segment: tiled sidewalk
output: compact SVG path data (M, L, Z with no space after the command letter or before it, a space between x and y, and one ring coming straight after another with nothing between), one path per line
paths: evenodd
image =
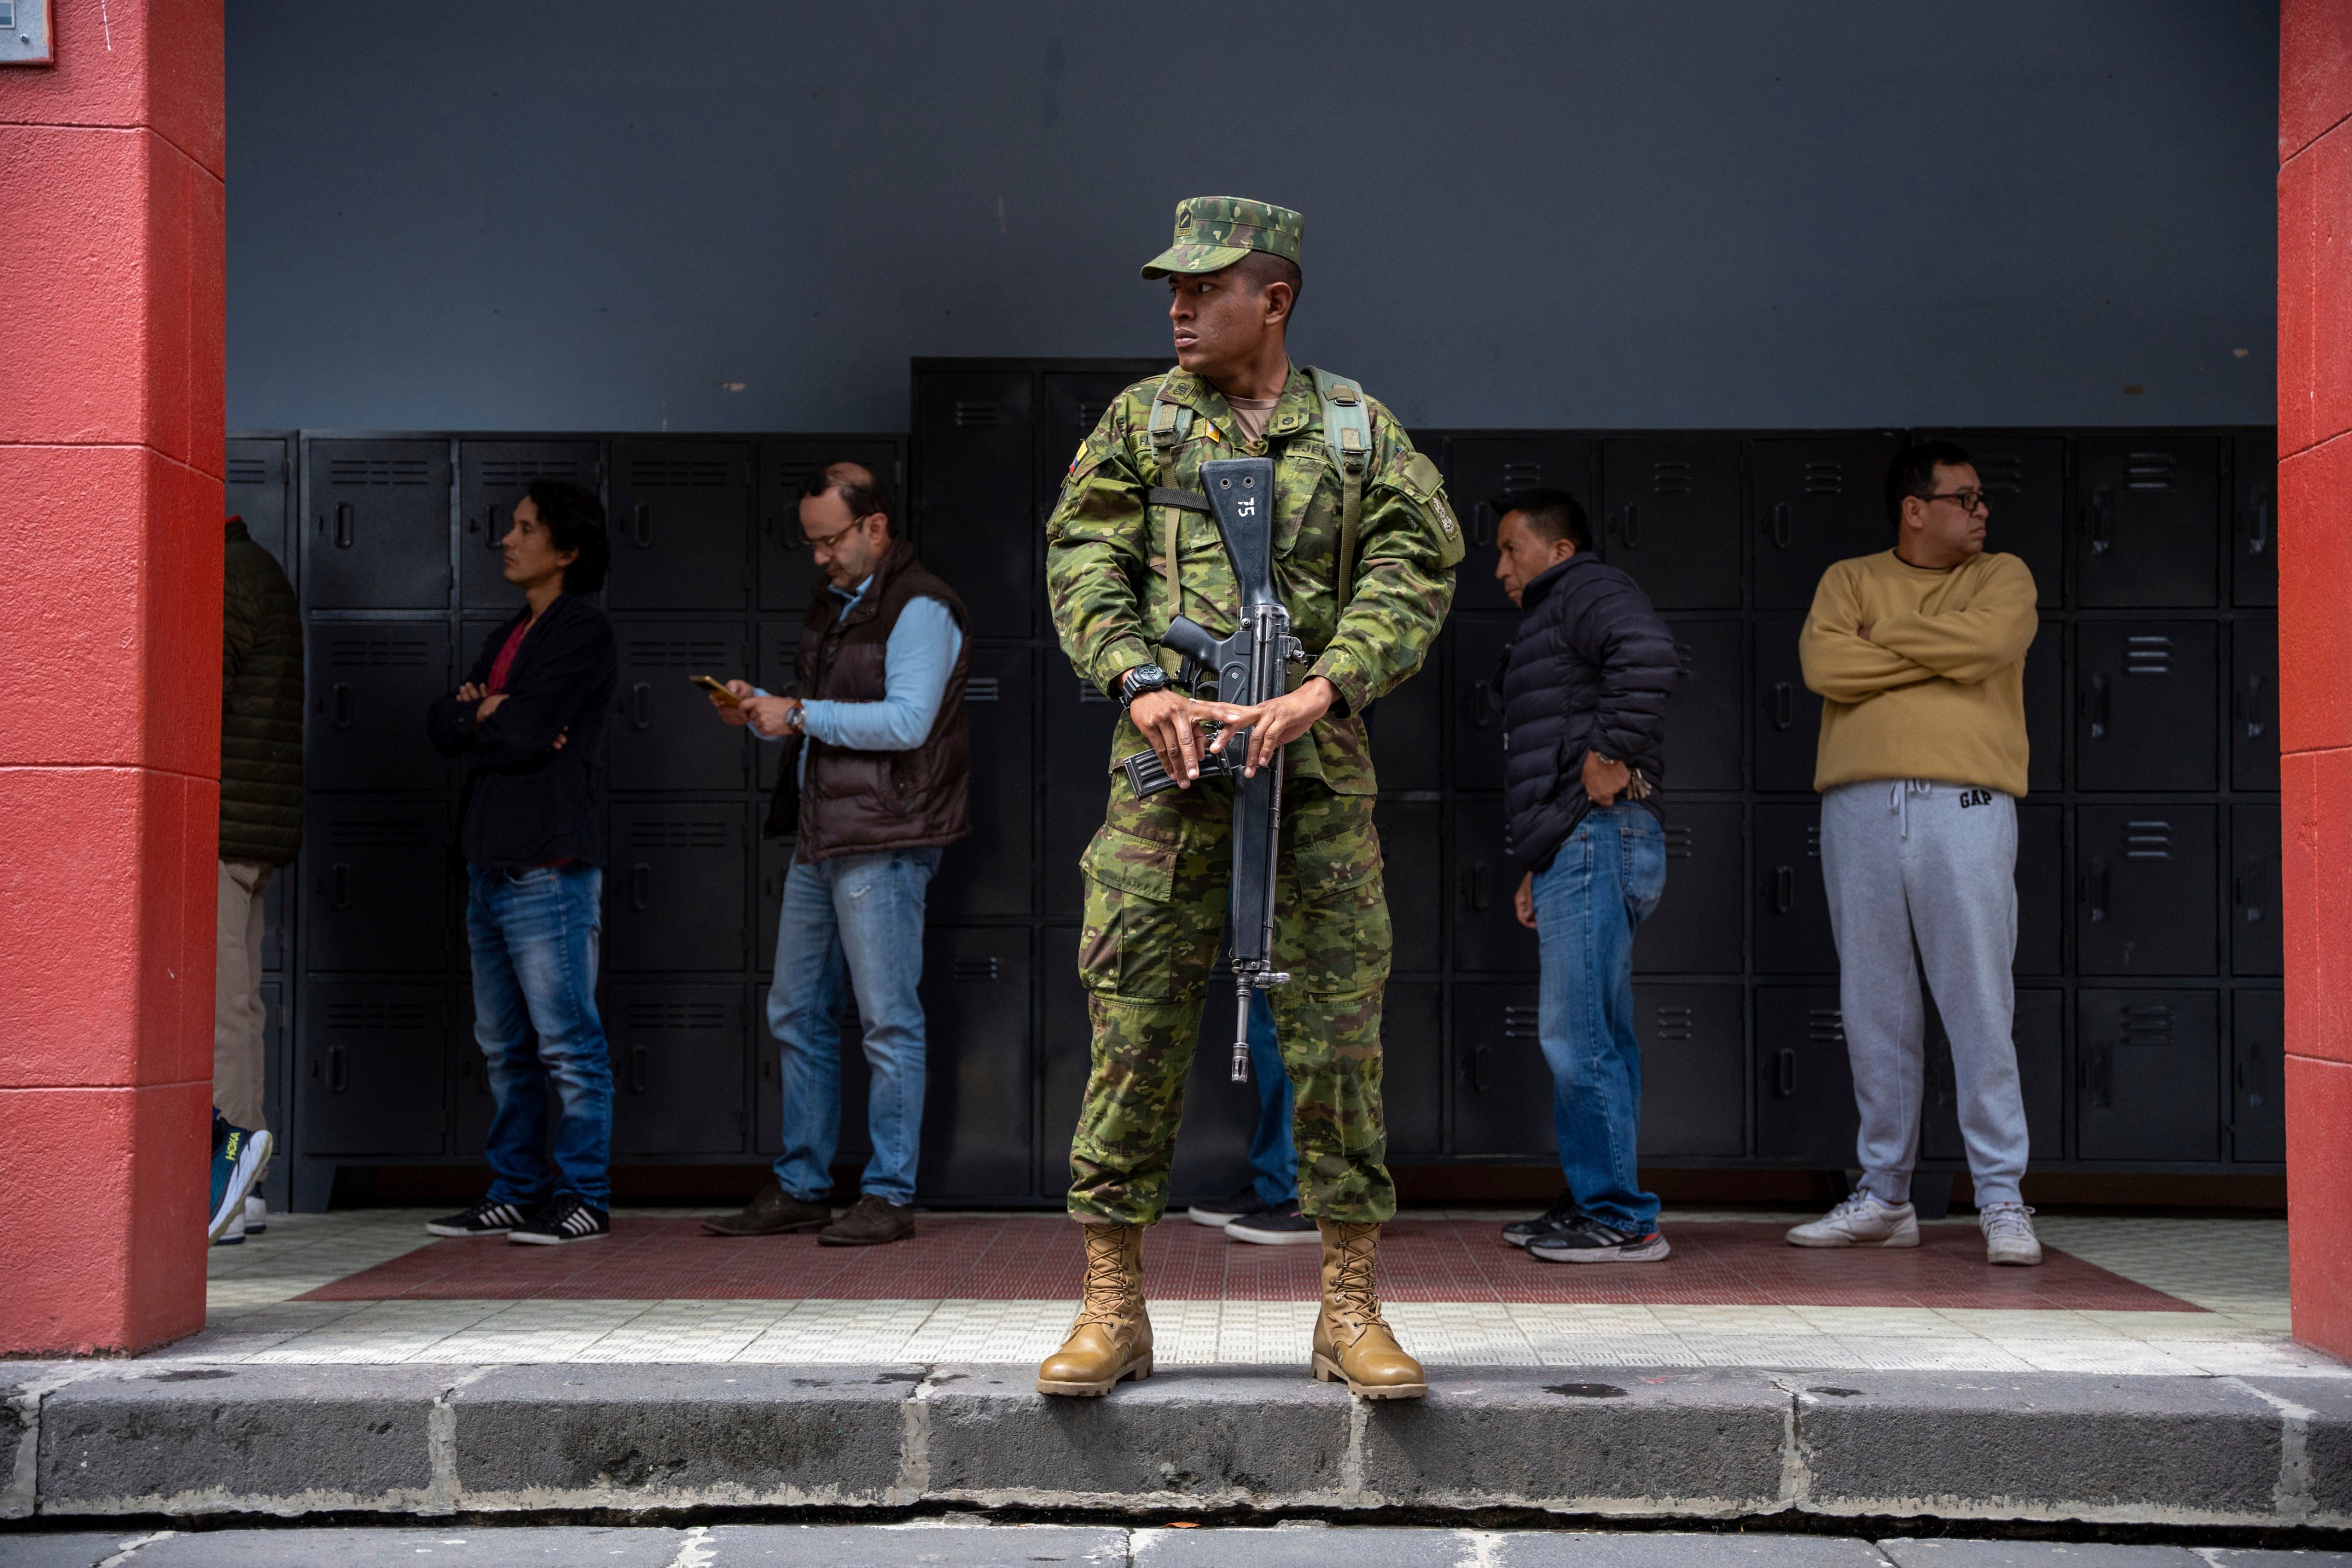
M2069 1258L2035 1271L1958 1268L1975 1237L1968 1220L1939 1226L1918 1254L1738 1252L1743 1231L1811 1216L1673 1212L1663 1224L1691 1237L1685 1263L1591 1270L1542 1266L1503 1250L1463 1254L1461 1300L1444 1300L1442 1237L1469 1247L1508 1215L1425 1211L1402 1217L1423 1232L1423 1262L1390 1281L1390 1315L1405 1343L1431 1365L1722 1366L2030 1373L2352 1375L2352 1370L2288 1341L2284 1225L2273 1221L2042 1217L2043 1239ZM270 1231L240 1247L214 1249L207 1331L161 1353L171 1359L289 1363L666 1363L1034 1362L1058 1344L1073 1309L1076 1247L1061 1222L1022 1215L992 1227L968 1215L925 1222L957 1237L1012 1237L1013 1259L970 1258L958 1295L860 1296L840 1269L905 1269L910 1259L853 1254L806 1297L777 1295L817 1259L739 1251L769 1244L710 1241L711 1249L739 1249L711 1269L747 1281L740 1298L707 1276L663 1295L663 1258L702 1262L689 1226L647 1224L683 1211L624 1211L622 1240L533 1254L496 1242L431 1243L415 1210L272 1217ZM1310 1248L1243 1249L1195 1226L1154 1233L1154 1251L1190 1260L1151 1306L1159 1358L1169 1364L1286 1364L1302 1359L1312 1320ZM1942 1268L1969 1291L1991 1289L2060 1305L1958 1306ZM515 1298L509 1272L562 1276L559 1292ZM495 1279L503 1300L461 1294L467 1280ZM594 1280L609 1268L615 1298L596 1295ZM1220 1272L1205 1268L1226 1247L1237 1254Z

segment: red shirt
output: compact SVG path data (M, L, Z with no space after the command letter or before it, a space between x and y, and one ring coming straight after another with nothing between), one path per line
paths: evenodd
M495 693L503 689L513 661L532 622L527 617L511 633L495 659L488 679L487 692Z

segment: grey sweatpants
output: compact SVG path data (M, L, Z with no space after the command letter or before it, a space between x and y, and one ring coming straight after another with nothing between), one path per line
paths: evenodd
M1821 849L1832 924L1840 960L1842 1015L1860 1119L1857 1150L1865 1189L1887 1205L1907 1202L1919 1135L1924 1082L1925 1014L1918 983L1921 963L1952 1047L1959 1120L1979 1205L2017 1201L2029 1152L2013 1037L2017 831L2014 797L1987 789L1920 780L1878 780L1833 787L1822 796Z

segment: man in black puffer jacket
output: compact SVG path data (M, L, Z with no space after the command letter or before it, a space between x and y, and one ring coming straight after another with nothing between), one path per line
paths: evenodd
M1633 932L1662 896L1666 865L1658 791L1664 778L1664 711L1678 674L1671 634L1631 577L1592 555L1590 528L1580 504L1564 490L1537 489L1496 497L1498 563L1495 574L1526 616L1496 676L1505 725L1507 828L1511 853L1527 869L1514 900L1519 921L1538 932L1541 972L1538 1033L1555 1083L1554 1125L1569 1190L1540 1223L1510 1226L1505 1236L1546 1261L1592 1263L1663 1259L1670 1250L1655 1226L1658 1199L1639 1190L1635 1142L1642 1082L1632 983Z

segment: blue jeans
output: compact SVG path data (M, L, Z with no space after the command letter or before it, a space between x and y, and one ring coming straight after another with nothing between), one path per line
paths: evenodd
M1250 1153L1253 1188L1260 1201L1273 1207L1298 1199L1297 1158L1292 1130L1294 1111L1293 1089L1281 1056L1273 1013L1265 990L1253 989L1247 1033L1252 1076L1258 1092L1259 1107Z
M487 1156L495 1174L489 1199L528 1205L555 1192L573 1194L593 1207L608 1210L613 1085L609 1048L594 998L601 935L601 869L572 866L508 872L469 866L467 926L471 952L477 1039L485 1056L496 1108L488 1138ZM559 1103L551 1172L547 1152L549 1089L551 1082Z
M1641 1100L1641 1058L1635 1026L1631 952L1635 928L1657 906L1666 871L1663 832L1655 817L1639 805L1622 804L1588 812L1546 870L1532 879L1541 966L1538 1026L1541 1045L1555 1083L1554 1121L1566 1183L1584 1212L1614 1229L1643 1235L1653 1227L1660 1205L1655 1196L1639 1190L1636 1143Z
M783 890L768 1012L770 1030L781 1045L782 1151L773 1170L784 1192L806 1203L823 1200L832 1190L831 1163L838 1140L844 969L855 992L870 1075L868 1122L873 1152L861 1179L861 1192L903 1206L914 1195L925 1093L926 1025L919 995L927 886L940 863L940 849L931 847L849 856L791 865Z

